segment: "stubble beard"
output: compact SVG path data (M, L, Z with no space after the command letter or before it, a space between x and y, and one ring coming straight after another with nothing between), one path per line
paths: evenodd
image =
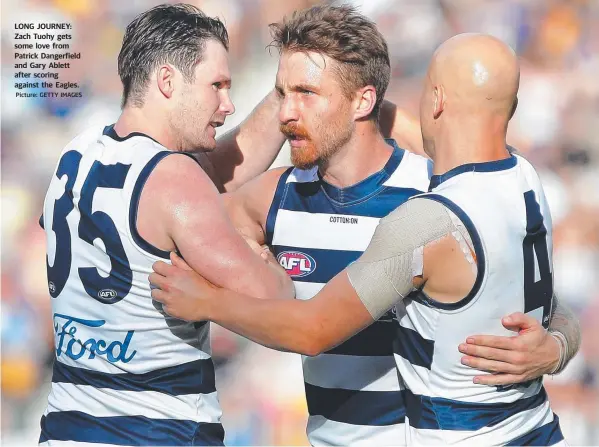
M171 121L171 126L175 131L177 137L180 142L179 146L181 151L194 153L209 152L213 151L216 146L215 140L208 135L208 122L204 123L200 123L193 118L199 115L192 110L199 110L196 108L190 107L186 104L182 104Z
M291 147L291 161L294 167L304 170L311 169L316 166L322 167L351 139L353 132L353 127L337 122L330 125L319 129L315 132L319 135L319 144L315 143L313 139L308 136L305 147L295 149Z

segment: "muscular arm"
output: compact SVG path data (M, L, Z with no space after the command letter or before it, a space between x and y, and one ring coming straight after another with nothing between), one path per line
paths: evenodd
M312 300L269 300L259 301L229 290L216 288L204 281L196 287L196 308L199 313L198 318L209 319L241 335L271 348L301 353L307 355L316 355L332 348L374 322L378 316L386 311L411 290L421 280L413 278L410 260L408 269L392 262L386 264L385 254L380 252L382 240L386 239L390 257L412 256L413 247L392 236L396 234L409 234L419 222L413 218L423 211L418 207L403 206L383 220L376 231L372 242L358 261L335 277ZM417 236L419 244L426 239L435 240L443 230L436 228L429 233L425 229ZM373 271L369 266L373 266L381 273L375 277L368 277ZM430 221L438 220L435 215ZM352 275L352 283L347 275ZM392 271L392 277L386 274Z
M171 155L162 160L155 168L144 187L140 204L139 218L151 222L152 231L160 231L182 255L191 268L215 284L238 291L243 291L254 297L266 297L276 295L293 296L292 282L284 275L269 267L260 257L255 254L237 231L229 219L223 202L215 187L204 172L191 158L181 155Z
M214 296L206 310L208 319L260 344L274 349L299 353L310 356L314 356L334 347L374 322L370 314L360 300L350 283L345 272L341 272L326 285L317 296L310 300L258 300L224 289L213 289Z
M282 174L288 168L276 168L268 171L249 181L233 192L222 195L229 216L233 224L242 235L247 238L252 240L261 245L265 244L265 234L266 222L269 210L272 203L278 182Z
M217 140L217 146L215 151L201 154L198 159L218 185L222 185L222 191L232 192L248 181L267 170L269 166L273 163L285 140L278 127L279 100L273 90L262 100L244 121Z

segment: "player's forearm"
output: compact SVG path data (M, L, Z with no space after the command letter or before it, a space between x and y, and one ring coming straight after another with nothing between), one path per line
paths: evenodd
M267 297L276 297L282 299L291 299L295 298L295 289L291 280L287 274L276 261L272 262L272 260L268 260L265 262L268 269L269 278L268 279L268 284L265 288L266 292L264 296Z
M278 114L279 110L279 100L273 90L262 100L245 120L218 140L216 151L207 154L226 191L233 191L243 184L265 171L270 167L280 150L285 140L284 136L279 130Z
M384 100L382 106L379 119L381 131L384 137L389 138L393 138L398 144L401 147L419 155L427 156L423 148L422 138L419 120L406 112L390 101Z
M273 349L298 353L306 355L315 355L321 352L323 348L314 329L315 321L306 302L297 300L283 300L279 299L261 300L237 293L227 289L220 289L218 298L214 299L209 310L209 320L253 341Z
M580 346L581 338L581 329L577 318L571 309L554 296L554 300L552 316L549 327L550 331L558 334L557 338L561 345L563 352L563 358L557 367L555 372L561 372L578 351Z

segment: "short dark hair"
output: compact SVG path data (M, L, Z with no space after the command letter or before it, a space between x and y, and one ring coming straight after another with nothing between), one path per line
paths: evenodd
M303 10L294 12L290 18L285 18L282 22L270 24L270 28L273 39L271 45L282 51L313 51L329 57L339 64L338 75L343 90L348 98L358 89L370 84L376 88L377 100L369 119L378 118L381 106L390 79L390 60L386 41L373 22L348 5L340 6L316 6Z
M127 26L118 60L118 72L124 88L122 106L130 102L139 107L143 105L146 86L152 70L159 64L166 62L171 63L182 72L186 80L193 81L195 67L201 60L206 41L211 39L221 43L228 50L228 33L223 23L219 19L207 17L198 7L187 4L178 4L172 5L164 4L155 7L139 15Z

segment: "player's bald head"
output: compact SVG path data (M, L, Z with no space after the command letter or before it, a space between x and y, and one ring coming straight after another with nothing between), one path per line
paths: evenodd
M436 50L430 63L421 103L421 118L423 122L423 136L425 140L432 138L440 117L444 114L446 120L452 118L469 119L467 118L482 119L486 118L506 127L515 109L519 82L519 65L517 55L507 44L492 36L481 34L461 34L447 40Z
M493 110L499 112L501 108L509 115L518 90L519 80L519 66L517 56L511 48L500 40L488 35L478 34L462 34L449 39L438 48L433 57L430 68L430 74L434 84L443 84L447 94L452 96L457 101L464 101L472 105Z

